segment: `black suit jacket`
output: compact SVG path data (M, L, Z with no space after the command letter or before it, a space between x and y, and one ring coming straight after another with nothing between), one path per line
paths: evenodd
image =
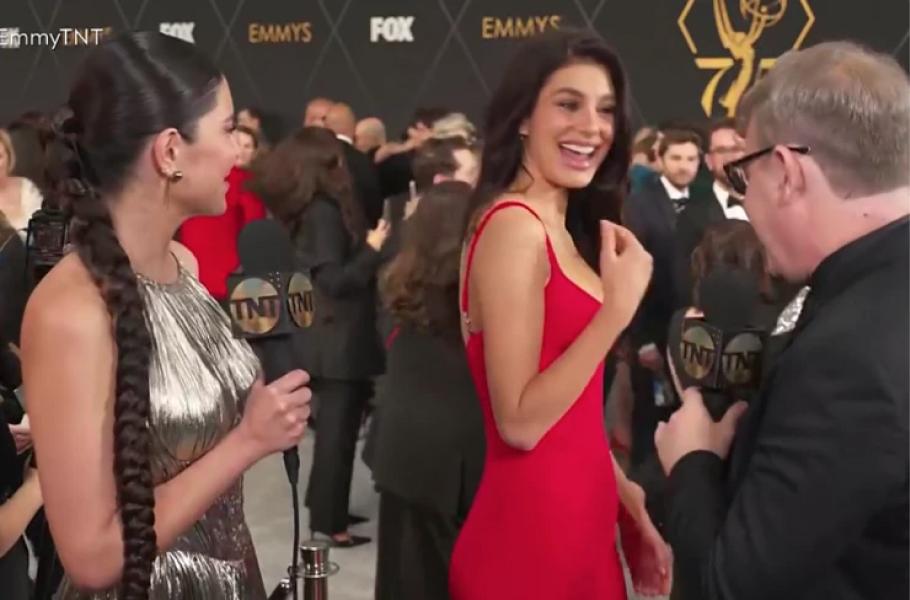
M318 196L305 208L300 231L295 241L303 262L311 271L314 286L315 316L313 324L297 336L298 352L303 361L303 366L315 377L349 380L367 379L383 371L384 354L376 328L376 274L385 257L361 241L355 241L345 228L340 209L334 200Z
M705 231L710 225L725 221L726 216L712 188L709 194L694 196L686 205L684 209L679 215L677 220L676 235L677 247L676 251L677 263L677 289L687 303L691 300L692 285L690 263L692 253L701 241Z
M390 228L389 235L382 249L383 254L390 263L397 256L401 249L404 239L405 229L408 222L404 219L406 205L410 197L410 193L402 193L388 198L384 201L388 206L386 210ZM394 319L381 303L378 309L378 329L381 339L385 340L395 327Z
M391 155L377 165L379 175L379 179L383 198L408 192L410 183L413 178L412 163L417 151L411 150L406 152Z
M686 598L705 600L762 600L782 598L800 600L902 600L910 595L908 513L908 418L910 331L908 282L910 229L905 218L844 247L826 259L808 282L812 288L792 337L764 380L761 393L740 422L726 474L724 464L714 453L698 452L684 456L671 472L667 537L674 549L678 584Z
M31 285L27 270L25 245L17 233L6 230L3 234L4 240L0 242L0 338L14 342L18 344L22 319L27 298L30 291Z
M630 195L624 205L624 222L653 257L653 272L651 282L629 330L635 349L649 343L655 343L659 349L666 346L667 328L671 317L677 306L675 283L676 253L676 242L675 235L677 216L670 199L659 178L645 182L639 191Z
M356 196L360 203L369 228L375 227L382 214L383 197L379 182L377 170L372 160L353 146L343 140L338 140L343 144L345 159L353 181Z
M377 385L377 412L374 431L372 465L375 482L379 488L440 513L461 519L465 518L478 486L483 466L485 444L482 414L457 328L448 335L428 333L406 325L400 328L388 352L388 369ZM457 299L453 293L452 303L456 306Z
M29 554L24 537L20 537L6 553L0 556L0 587L2 587L4 600L27 600L32 597L29 575ZM13 437L9 430L9 423L0 405L0 505L4 504L22 485L23 463L21 457L17 456Z

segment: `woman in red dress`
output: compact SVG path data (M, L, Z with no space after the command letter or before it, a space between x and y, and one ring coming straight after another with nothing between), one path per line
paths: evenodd
M617 224L629 161L629 129L625 108L625 76L617 57L597 38L585 33L561 31L527 41L508 68L489 108L480 184L472 202L462 274L461 308L468 359L484 415L487 449L483 476L469 516L457 541L450 566L450 589L454 600L625 600L626 590L614 532L619 521L623 547L637 592L648 594L669 592L671 554L646 514L642 488L627 480L613 459L605 432L603 414L603 360L633 317L651 277L651 259L631 233Z

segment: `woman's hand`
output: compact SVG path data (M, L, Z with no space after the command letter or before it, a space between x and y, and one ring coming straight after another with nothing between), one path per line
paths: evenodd
M620 476L622 480L618 486L621 504L619 524L622 548L630 571L633 584L636 593L647 596L665 595L670 593L672 585L672 552L657 530L650 518L645 507L645 492L637 483Z
M368 232L366 241L368 245L376 251L379 251L385 243L389 235L391 228L390 223L381 218L376 227Z
M265 386L261 379L256 381L248 397L243 418L238 428L254 443L260 457L296 446L305 431L310 410L311 390L305 386L309 381L309 374L300 370L295 370Z
M624 323L630 323L649 285L653 268L653 258L642 246L632 232L621 226L605 221L601 221L601 241L600 270L602 285L604 292L604 310L608 310L619 316Z
M27 450L32 446L32 438L30 424L28 415L25 415L19 424L13 424L9 425L9 429L14 439L17 454L21 454Z

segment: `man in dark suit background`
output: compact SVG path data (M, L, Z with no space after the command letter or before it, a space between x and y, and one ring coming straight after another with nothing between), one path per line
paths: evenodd
M369 230L374 228L381 217L383 199L379 183L376 167L368 156L353 146L356 124L356 118L349 105L342 103L334 103L326 113L324 119L325 127L333 131L343 144L345 158L353 180L356 195L363 208Z
M444 138L432 138L423 143L417 150L412 165L414 180L413 195L410 191L388 198L389 221L393 228L393 236L397 225L411 216L425 191L437 183L453 180L462 181L472 186L476 186L480 164L479 150L464 138L457 136Z
M422 144L433 137L433 126L437 121L450 114L449 110L437 107L417 108L408 126L401 141L393 141L385 144L378 149L374 155L374 160L378 170L380 186L384 198L407 192L413 178L412 162L417 151Z
M705 230L709 225L729 219L748 220L740 198L732 189L723 168L725 164L743 156L743 140L736 130L735 119L726 118L712 124L708 132L708 147L705 157L705 162L714 179L711 193L695 195L688 201L678 218L676 232L677 245L678 281L677 287L684 299L688 299L691 293L689 266L691 254L701 241Z
M303 117L303 126L326 127L325 118L328 112L335 103L333 100L323 97L315 97L309 101L305 109Z
M690 200L690 187L696 176L700 162L701 140L695 132L684 130L667 130L659 143L658 153L662 168L662 175L645 182L638 191L630 195L624 206L624 222L653 257L653 270L652 281L628 333L634 364L630 365L635 402L632 417L632 446L630 461L633 470L649 458L656 464L653 445L653 432L659 420L669 415L669 401L672 397L672 389L661 390L664 398L655 397L655 383L660 387L664 371L661 349L665 347L669 322L678 305L675 276L677 215Z
M377 117L367 117L359 120L355 127L354 144L356 148L368 156L370 160L375 162L375 156L380 147L387 143L387 137L385 125L382 120Z
M413 162L414 184L414 194L407 192L389 197L385 200L384 217L391 227L384 249L390 261L398 254L404 239L404 233L407 221L416 209L424 193L436 184L446 181L462 181L474 187L477 182L480 165L479 149L460 136L428 140L418 148ZM384 340L393 331L392 316L385 309L380 309L379 314L380 332Z
M910 362L909 200L910 192L910 81L895 59L840 41L788 53L745 95L739 109L748 154L730 166L731 180L744 197L745 208L767 252L770 269L792 282L807 282L809 291L789 342L764 377L760 392L736 427L745 405L736 404L719 423L712 420L697 389L686 390L682 407L656 432L655 441L663 468L669 477L669 509L665 533L674 550L678 584L687 598L703 600L765 600L773 597L800 600L904 599L910 596L908 502Z

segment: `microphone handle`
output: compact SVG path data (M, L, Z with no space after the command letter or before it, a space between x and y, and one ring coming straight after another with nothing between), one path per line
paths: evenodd
M259 358L262 366L263 376L267 384L300 367L296 362L292 335L287 334L250 340L251 345ZM283 451L283 458L289 482L296 487L299 479L300 461L298 449L296 445Z
M702 395L705 406L712 418L716 422L720 422L726 412L733 403L732 399L728 393L722 391L702 389Z

